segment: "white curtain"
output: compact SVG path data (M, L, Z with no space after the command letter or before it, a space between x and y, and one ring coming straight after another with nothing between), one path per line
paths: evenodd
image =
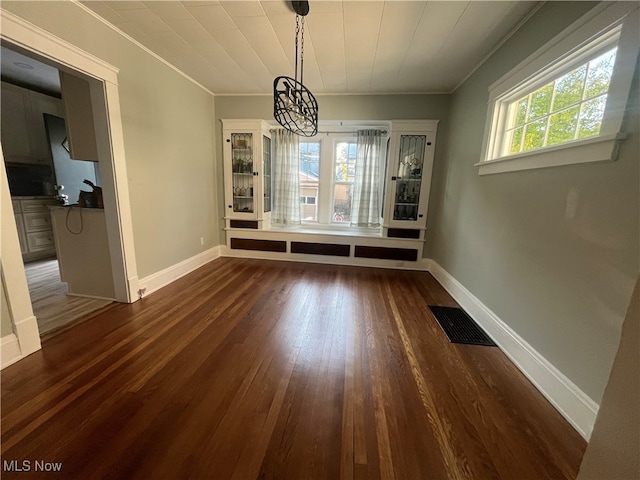
M274 147L273 164L273 206L271 216L272 223L283 225L295 225L301 223L299 178L299 149L298 136L285 129L277 129L272 137Z
M381 208L380 173L384 156L383 151L383 139L381 130L358 130L357 135L357 149L356 164L351 214L351 226L378 227L381 223Z

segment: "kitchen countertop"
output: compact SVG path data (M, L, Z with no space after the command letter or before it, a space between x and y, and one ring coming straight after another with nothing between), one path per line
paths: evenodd
M49 209L54 210L66 210L74 208L80 210L80 209L84 212L95 211L104 212L104 208L95 208L81 207L77 204L73 204L71 205L51 205L50 204Z
M53 196L49 195L43 195L41 196L11 196L12 199L19 200L39 199L48 199L55 200Z

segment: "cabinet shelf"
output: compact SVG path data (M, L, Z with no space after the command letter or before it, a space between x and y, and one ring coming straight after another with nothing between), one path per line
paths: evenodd
M271 152L269 124L260 120L237 120L223 120L225 183L226 208L228 213L227 227L232 219L250 222L253 228L261 228L269 224L270 220L271 201L269 197L271 190Z
M386 201L386 210L390 215L384 220L389 236L396 237L400 233L394 230L412 229L419 232L425 230L429 198L435 140L438 122L433 120L400 120L392 122L392 131L390 147L390 162L389 171L392 176ZM423 238L424 234L420 233L418 237Z

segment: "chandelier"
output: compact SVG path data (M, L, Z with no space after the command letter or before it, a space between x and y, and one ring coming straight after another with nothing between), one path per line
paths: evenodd
M309 11L308 1L291 1L296 17L295 58L295 67L294 78L286 76L278 76L274 81L274 116L277 122L286 129L298 135L308 137L314 136L317 132L318 126L318 105L314 96L303 84L304 29L305 17ZM298 60L298 48L300 44L299 63Z

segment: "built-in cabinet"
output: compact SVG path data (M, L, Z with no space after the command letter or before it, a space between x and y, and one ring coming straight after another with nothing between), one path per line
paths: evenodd
M413 238L423 239L426 226L438 120L421 121L403 120L392 122L392 129L390 144L386 184L386 193L384 213L384 235L388 237Z
M271 136L268 123L258 120L223 120L223 139L225 182L225 219L227 228L265 228L269 226L272 203L271 152Z
M1 126L0 130L5 162L39 164L51 165L51 155L43 118L44 113L60 117L64 116L62 100L30 90L4 82L1 83Z
M365 230L329 229L315 231L303 228L286 230L270 228L271 197L273 189L271 177L272 149L268 123L258 120L223 120L223 136L225 183L225 211L227 248L240 256L259 256L269 258L295 258L358 265L392 266L398 268L414 267L422 258L424 244L438 120L392 120L385 179L382 228Z
M57 255L50 212L50 207L54 206L58 203L51 197L12 197L12 203L22 256L24 261L30 261Z

